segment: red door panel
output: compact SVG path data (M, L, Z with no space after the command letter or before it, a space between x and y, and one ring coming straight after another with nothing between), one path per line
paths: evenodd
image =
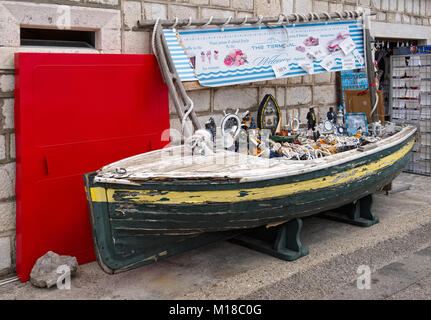
M31 269L38 257L51 250L61 254L76 256L80 264L95 260L88 209L84 189L82 174L96 170L105 165L123 158L163 147L165 143L160 138L163 131L169 127L168 90L161 77L156 60L153 55L119 55L19 53L15 55L16 78L15 91L15 120L17 165L16 169L17 231L17 273L22 282L28 280Z

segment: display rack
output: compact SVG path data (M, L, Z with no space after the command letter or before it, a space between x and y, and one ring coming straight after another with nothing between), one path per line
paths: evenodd
M415 125L418 129L417 139L409 162L404 171L420 174L431 175L431 54L412 54L410 55L402 55L392 56L390 62L390 110L391 120L395 122Z

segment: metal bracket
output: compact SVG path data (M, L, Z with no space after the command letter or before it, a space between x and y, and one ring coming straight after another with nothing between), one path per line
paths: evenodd
M355 202L327 212L322 213L319 216L327 219L350 224L363 227L369 227L379 222L379 218L373 214L371 210L372 202L372 196L371 194L362 198Z
M265 253L283 260L292 261L299 259L301 257L308 255L309 249L303 246L300 239L300 234L303 223L301 218L295 218L279 226L268 228L264 226L254 229L239 236L231 239L229 241L249 248L260 252Z

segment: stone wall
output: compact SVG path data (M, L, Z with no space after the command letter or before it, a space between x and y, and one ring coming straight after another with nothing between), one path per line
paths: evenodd
M280 13L301 13L330 11L354 10L357 4L377 12L373 20L379 22L379 28L384 29L392 28L393 34L405 30L415 30L410 35L417 38L419 33L424 33L423 39L431 39L431 0L333 0L327 1L307 0L148 0L17 0L0 2L0 197L0 276L14 272L15 266L15 205L14 190L15 168L13 105L14 74L13 57L14 52L23 51L52 52L121 53L151 53L149 32L132 30L138 19L168 18L172 19L176 16L180 18L229 17L241 17L257 15L276 16ZM325 114L328 108L337 105L337 91L334 72L317 75L275 80L231 87L191 91L190 96L194 100L197 113L201 121L206 121L210 115L215 115L216 123L220 123L223 111L227 108L256 111L260 101L267 92L273 94L284 111L297 116L304 122L306 112L311 105L316 106L318 112ZM96 49L22 48L19 43L19 25L55 28L55 23L65 6L71 11L71 29L96 30ZM171 106L171 127L179 129L180 123Z

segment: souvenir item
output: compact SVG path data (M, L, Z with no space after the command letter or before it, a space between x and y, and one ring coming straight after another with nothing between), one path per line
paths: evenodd
M259 105L257 118L258 128L263 129L270 129L273 134L275 131L281 118L280 110L278 105L274 97L270 94L266 94Z

